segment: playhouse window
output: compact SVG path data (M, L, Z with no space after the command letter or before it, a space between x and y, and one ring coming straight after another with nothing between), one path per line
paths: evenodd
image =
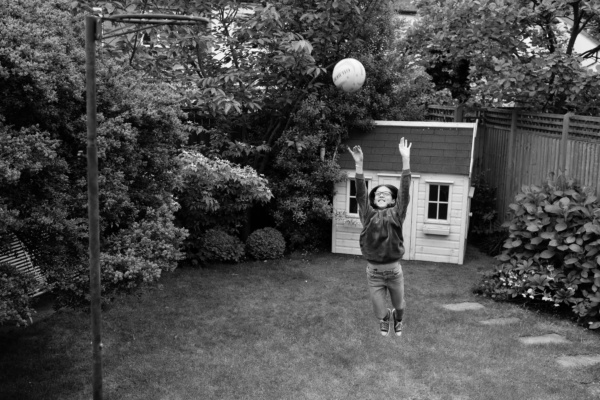
M449 200L450 186L442 184L429 184L429 196L427 214L427 219L442 220L448 220Z
M355 179L350 179L349 182L349 189L348 206L349 204L348 213L351 214L358 214L358 205L356 195L357 195L356 188L356 183ZM365 182L367 189L367 194L368 192L369 184L369 180L365 180Z

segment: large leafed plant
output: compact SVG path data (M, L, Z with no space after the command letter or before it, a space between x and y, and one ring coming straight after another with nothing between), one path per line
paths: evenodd
M505 224L509 231L509 237L504 244L504 251L497 257L501 262L500 266L482 282L480 290L498 299L523 299L553 303L557 306L568 306L581 322L593 329L600 328L600 205L592 190L580 187L574 179L566 179L561 175L556 180L550 179L541 186L524 186L511 205L512 219Z

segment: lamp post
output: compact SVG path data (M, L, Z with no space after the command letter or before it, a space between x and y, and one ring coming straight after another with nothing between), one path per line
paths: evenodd
M122 14L109 17L93 16L85 16L86 79L87 144L88 213L89 225L89 259L91 314L91 320L93 364L93 400L102 400L103 396L102 387L102 354L101 327L101 287L100 254L99 199L98 174L96 96L96 41L102 39L102 21L107 20L121 23L155 25L174 25L209 24L208 18L180 15L158 14ZM105 38L119 36L146 29L146 27L132 31L109 33Z

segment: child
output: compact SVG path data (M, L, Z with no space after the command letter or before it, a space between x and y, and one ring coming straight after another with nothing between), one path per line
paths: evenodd
M398 145L403 165L400 192L392 185L380 185L373 188L367 197L366 187L363 172L363 154L360 146L347 147L356 163L356 193L359 215L363 227L360 237L361 252L367 261L367 279L375 316L380 320L380 331L383 336L388 336L391 324L397 337L402 335L402 321L405 308L404 291L404 278L400 261L405 251L403 243L402 225L405 219L409 200L409 190L411 182L410 161L410 149L411 145L403 137ZM388 309L385 304L387 291L389 291L393 309Z

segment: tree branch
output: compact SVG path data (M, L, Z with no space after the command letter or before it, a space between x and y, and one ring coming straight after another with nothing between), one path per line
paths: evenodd
M133 59L137 50L138 44L138 33L140 32L136 32L135 38L134 41L134 45L131 56L129 61L129 65L131 65L133 61ZM142 10L142 14L145 13L148 4L148 0L145 0L143 9Z
M285 132L289 127L293 118L295 112L301 103L306 97L306 92L296 98L289 111L287 115L286 121L283 129L281 129L282 119L279 119L276 126L272 129L270 133L267 142L266 140L267 145L272 146L280 132ZM263 159L259 169L258 170L259 173L263 173L266 168L269 157L267 153ZM313 83L320 75L316 75L308 82L307 86ZM337 61L326 66L325 69L327 70L335 65Z
M581 57L585 58L585 59L594 57L595 54L599 52L600 52L600 45L597 46L580 54L581 56Z

